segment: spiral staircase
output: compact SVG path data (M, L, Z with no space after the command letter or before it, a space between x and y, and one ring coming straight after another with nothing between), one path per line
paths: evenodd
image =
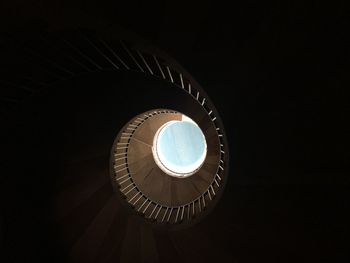
M199 215L213 199L219 189L222 180L219 174L224 170L223 165L224 163L220 148L220 143L215 131L215 127L209 124L204 133L207 139L208 151L207 156L203 165L194 175L188 178L175 178L170 176L160 169L154 159L152 151L153 141L156 133L165 123L175 120L181 120L183 114L166 110L155 110L140 115L130 122L118 137L114 148L113 167L115 172L111 178L117 182L116 186L121 188L120 192L135 209L147 218L160 222L169 222L174 224L186 221L190 221L192 217Z
M9 35L1 36L1 84L4 90L1 95L1 115L8 128L8 135L22 125L22 130L30 136L44 138L40 143L44 148L33 146L33 154L23 161L23 167L28 161L30 170L33 159L43 158L37 174L49 176L50 184L48 191L50 195L49 212L49 224L54 233L57 253L56 261L73 262L173 262L190 260L202 256L196 255L183 257L179 246L185 246L191 239L179 243L174 241L177 231L188 229L197 224L212 210L222 194L228 173L228 149L224 127L214 106L199 84L173 59L150 45L105 34L100 35L92 31L78 30L70 32ZM179 118L181 112L197 123L204 133L208 146L208 155L202 168L187 180L171 178L159 169L154 162L150 147L156 130L167 121ZM36 254L31 251L23 254L8 254L9 261L15 262L27 259L34 260ZM37 135L38 130L43 131L44 135Z

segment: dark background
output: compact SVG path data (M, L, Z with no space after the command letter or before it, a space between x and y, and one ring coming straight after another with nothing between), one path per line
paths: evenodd
M180 258L199 259L203 261L216 258L200 258L201 249L209 249L218 254L218 260L226 260L234 262L349 262L349 177L344 171L349 156L345 152L345 139L348 129L346 114L348 98L344 95L345 83L349 77L349 52L347 39L349 30L349 10L344 3L328 3L324 5L315 1L284 1L280 3L268 3L264 1L233 1L229 4L216 1L161 1L154 3L147 1L90 1L9 1L0 3L0 28L2 32L10 32L41 30L54 31L84 27L97 29L116 24L161 48L180 62L200 83L213 101L224 122L230 145L230 178L222 200L200 229L213 239L211 248L201 248L199 244L193 246L194 252L190 249L177 252ZM3 251L0 256L11 262L9 254L25 252L39 259L47 259L59 253L54 240L50 240L50 225L46 226L40 223L40 217L50 213L48 198L42 198L44 194L50 197L50 189L25 192L29 188L46 187L51 184L35 178L35 171L22 166L15 157L29 154L18 141L16 135L12 135L12 139L2 136L3 148L13 152L2 159L3 166L1 196L0 239ZM19 169L26 183L18 187L18 181L12 177L13 171ZM24 118L19 113L9 122L14 123ZM202 236L190 238L195 243L200 243ZM32 248L37 251L41 245L43 251L37 254L31 254ZM33 122L25 127L35 130L37 123ZM34 140L31 146L37 149L42 145ZM3 121L2 131L11 126ZM44 200L45 205L36 205L37 200ZM21 207L22 200L27 198L25 208ZM24 220L29 213L33 216ZM15 146L8 143L16 141ZM19 134L22 130L16 126Z

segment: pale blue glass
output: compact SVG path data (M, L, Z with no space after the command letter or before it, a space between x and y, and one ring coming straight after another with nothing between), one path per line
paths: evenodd
M168 168L172 167L174 169L178 172L185 170L190 167L201 161L206 153L206 144L204 136L201 130L195 123L184 121L178 121L168 124L163 130L159 136L158 141L158 154L161 160L165 163L169 165Z

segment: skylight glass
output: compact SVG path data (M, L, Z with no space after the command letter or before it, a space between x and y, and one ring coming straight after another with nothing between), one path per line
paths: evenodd
M171 121L163 125L158 131L154 139L153 154L156 162L163 171L170 175L178 177L186 177L195 173L202 165L206 157L207 149L206 141L203 133L199 126L192 120L185 116L181 121Z

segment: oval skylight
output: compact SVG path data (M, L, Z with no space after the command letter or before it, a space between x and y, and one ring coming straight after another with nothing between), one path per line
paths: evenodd
M207 147L205 137L199 126L188 117L184 116L181 121L171 121L165 124L159 129L154 138L153 153L154 158L158 166L167 174L177 177L187 177L199 170L205 160L207 152Z

